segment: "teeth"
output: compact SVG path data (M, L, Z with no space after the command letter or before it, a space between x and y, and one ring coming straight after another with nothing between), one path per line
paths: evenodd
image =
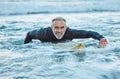
M57 33L58 36L61 36L61 33Z

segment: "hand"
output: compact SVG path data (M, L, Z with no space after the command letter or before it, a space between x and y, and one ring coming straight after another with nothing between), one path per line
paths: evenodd
M99 45L100 47L104 48L107 44L108 43L106 38L102 38L101 40L100 38Z

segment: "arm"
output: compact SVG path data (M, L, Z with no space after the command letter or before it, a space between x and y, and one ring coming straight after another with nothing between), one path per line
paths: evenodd
M103 36L96 32L90 31L88 31L87 36L94 39L100 40L105 37L103 37Z
M24 44L28 43L32 41L32 37L30 36L30 32L28 32L24 41Z
M37 39L38 33L38 31L37 30L33 30L33 31L28 32L24 41L24 44L28 43L32 41L32 39Z
M102 38L105 38L103 36L96 32L92 31L79 30L77 30L71 29L72 37L75 38L91 38L99 40Z
M92 32L88 34L89 36L95 39L98 39L99 41L99 46L103 48L107 45L108 42L107 39L98 33L96 32Z
M108 43L106 38L105 38L101 35L98 33L93 31L89 31L79 30L73 30L72 33L73 33L73 37L76 38L91 38L99 40L99 46L101 47L105 47L107 44Z

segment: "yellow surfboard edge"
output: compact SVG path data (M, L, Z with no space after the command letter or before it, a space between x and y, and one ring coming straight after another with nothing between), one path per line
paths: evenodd
M85 45L83 43L79 43L74 46L69 49L75 52L71 53L76 57L77 57L78 62L79 61L83 61L86 54L85 51Z
M82 43L80 43L70 48L72 50L84 49L85 47L86 46Z

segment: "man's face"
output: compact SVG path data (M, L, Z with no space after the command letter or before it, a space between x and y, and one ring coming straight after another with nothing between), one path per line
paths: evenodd
M52 30L57 39L61 39L63 37L66 30L66 23L65 22L61 20L56 20L58 21L54 21L52 24Z

